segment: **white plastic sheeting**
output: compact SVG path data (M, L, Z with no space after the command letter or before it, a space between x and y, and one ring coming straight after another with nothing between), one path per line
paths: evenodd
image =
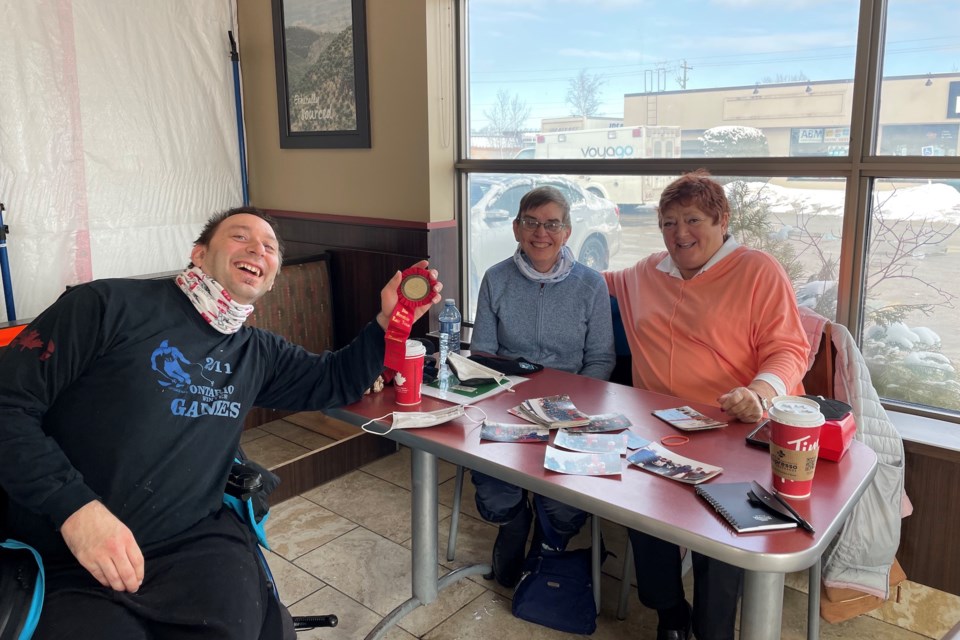
M10 228L7 248L18 319L39 315L68 285L99 278L137 275L179 269L187 264L192 243L210 213L243 203L228 30L236 31L232 0L0 0L5 32L0 43L0 201L6 205L5 221ZM0 322L8 318L0 295Z

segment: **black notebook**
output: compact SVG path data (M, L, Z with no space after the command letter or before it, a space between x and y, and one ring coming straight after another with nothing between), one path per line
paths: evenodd
M735 483L716 483L697 485L696 492L714 507L729 523L737 532L741 533L794 528L798 526L794 520L789 520L765 508L759 503L755 505L748 500L748 493L751 488L751 484L747 482L737 482Z

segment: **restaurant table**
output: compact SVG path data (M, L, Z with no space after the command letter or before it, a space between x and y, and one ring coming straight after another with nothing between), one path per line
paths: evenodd
M439 589L465 576L488 570L486 566L465 567L437 579L437 457L481 472L582 509L594 515L652 535L744 569L740 639L745 640L780 638L785 573L808 569L818 561L875 474L878 458L870 448L855 440L840 462L818 461L811 498L789 502L816 529L814 534L795 529L737 535L721 516L695 493L693 485L665 478L630 465L623 458L620 476L581 476L553 472L544 468L545 444L480 441L480 424L464 417L430 428L391 430L384 436L410 448L412 473L412 598L386 616L367 638L379 638L408 611L435 600ZM632 422L631 430L654 443L669 435L687 435L689 442L670 448L684 457L722 467L723 472L708 483L757 481L769 489L772 481L768 451L745 444L745 436L755 425L733 421L725 428L683 433L652 416L651 411L688 405L711 417L727 420L719 408L626 386L545 368L514 387L472 405L481 409L490 421L513 423L524 422L506 411L528 399L567 393L576 407L587 414L622 413ZM360 402L328 412L333 416L358 426L396 411L432 411L451 406L449 401L425 396L418 407L396 406L392 386L382 392L366 395ZM385 417L375 426L386 429L391 421ZM467 408L468 415L477 417L478 411Z

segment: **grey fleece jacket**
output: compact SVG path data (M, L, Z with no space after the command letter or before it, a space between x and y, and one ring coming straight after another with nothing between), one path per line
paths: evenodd
M611 319L611 305L607 287L602 275L576 262L569 276L561 282L542 284L531 281L521 274L511 257L491 267L484 276L480 289L470 348L474 352L484 352L511 358L522 358L552 368L605 380L609 378L615 363L614 343Z

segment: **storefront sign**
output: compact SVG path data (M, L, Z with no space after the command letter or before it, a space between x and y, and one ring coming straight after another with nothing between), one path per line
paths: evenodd
M834 127L832 128L825 128L823 131L823 142L831 144L841 143L845 144L849 143L849 127Z
M946 118L951 119L960 118L960 81L952 81L949 85L948 101Z
M824 141L824 129L820 128L802 128L797 130L797 141L802 144L821 143Z

